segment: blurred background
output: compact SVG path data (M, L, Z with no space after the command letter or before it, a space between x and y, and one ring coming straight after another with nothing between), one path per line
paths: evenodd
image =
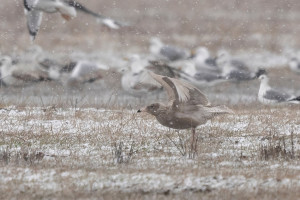
M75 19L67 22L63 21L59 14L44 14L40 31L34 44L41 46L49 51L58 50L71 51L78 48L87 51L99 50L136 51L144 52L148 51L148 45L149 37L158 36L166 42L174 43L188 48L192 48L200 45L208 47L212 52L224 47L233 51L245 51L254 52L267 50L272 52L279 53L287 49L299 49L300 41L300 27L299 23L300 17L300 4L298 0L222 0L151 0L116 0L112 1L98 0L86 0L81 3L92 10L120 21L127 23L131 26L120 30L110 30L100 25L90 16L79 13ZM31 44L26 26L26 19L24 15L23 0L3 0L0 6L0 51L8 53L14 49L23 49Z
M91 0L79 1L89 9L129 25L117 30L112 30L100 24L92 17L78 12L77 17L69 21L64 21L58 13L52 14L44 13L40 31L32 44L26 25L26 18L24 14L23 0L2 0L0 8L0 53L8 55L20 55L32 46L38 46L53 57L62 57L66 62L73 58L95 59L102 62L110 68L121 68L129 64L122 59L132 54L149 55L149 39L156 36L166 43L189 49L193 49L199 46L207 47L212 56L216 56L219 50L224 49L244 61L251 67L262 67L271 71L270 77L277 80L273 85L298 91L297 87L300 83L299 75L292 73L288 70L288 63L291 56L299 56L300 40L300 4L299 0L194 0L116 0L112 1L98 0ZM211 88L203 88L216 102L227 101L233 104L237 103L227 96L233 93L241 99L256 99L259 83L258 81L253 83L235 84L233 88L227 84ZM15 102L20 104L29 102L28 98L22 97L28 95L46 95L53 96L53 88L47 82L42 91L36 88L1 88L2 103ZM118 83L119 90L122 70L116 70L119 74L114 81L107 82L100 88L110 90L111 82ZM87 95L90 99L88 104L99 103L99 98ZM102 102L112 101L110 91ZM59 92L55 91L54 95L61 95L65 93L65 88ZM127 100L123 105L127 105L133 100ZM219 98L220 90L224 95ZM87 89L91 91L91 85ZM240 96L246 92L246 96ZM142 101L133 98L138 102Z

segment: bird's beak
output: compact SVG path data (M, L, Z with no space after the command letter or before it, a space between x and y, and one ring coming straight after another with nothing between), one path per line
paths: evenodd
M138 110L137 113L146 112L146 108L142 108Z
M190 52L192 58L195 57L196 53L196 50L194 49L193 48Z

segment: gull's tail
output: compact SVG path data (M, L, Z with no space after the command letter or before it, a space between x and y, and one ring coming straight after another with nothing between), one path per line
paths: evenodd
M217 115L222 114L235 114L235 112L229 108L223 105L219 106L210 107L208 108L210 113L213 113Z
M300 96L296 97L295 97L288 100L288 102L298 104L300 103Z

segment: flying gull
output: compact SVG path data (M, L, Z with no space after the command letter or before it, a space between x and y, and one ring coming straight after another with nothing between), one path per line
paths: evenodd
M195 129L200 125L204 124L215 116L222 114L229 114L234 112L225 106L212 106L206 96L199 90L194 86L184 81L159 75L149 72L152 77L159 83L161 84L166 91L168 95L169 100L167 104L159 103L154 103L137 111L140 112L146 112L150 114L155 116L159 123L167 127L177 129L192 129L191 146L192 158L196 152L197 142L195 135Z
M293 96L284 92L279 91L274 89L269 86L268 81L269 83L269 79L266 74L262 75L258 78L262 81L261 82L258 94L258 100L262 103L268 105L270 104L273 105L284 103L300 103L300 96L298 97Z
M69 20L77 16L76 10L81 11L85 13L93 16L100 20L103 24L113 29L118 29L121 25L121 23L115 21L109 18L96 13L88 9L81 4L76 1L72 0L24 0L24 8L27 19L27 26L32 40L34 40L39 30L42 19L43 12L50 13L54 13L59 12L64 19Z

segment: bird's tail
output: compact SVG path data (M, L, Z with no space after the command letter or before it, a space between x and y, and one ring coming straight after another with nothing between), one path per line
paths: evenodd
M299 104L300 102L300 96L294 98L292 98L288 100L288 102L293 103Z
M209 112L216 114L234 114L234 111L227 107L223 105L219 106L216 106L209 108Z

